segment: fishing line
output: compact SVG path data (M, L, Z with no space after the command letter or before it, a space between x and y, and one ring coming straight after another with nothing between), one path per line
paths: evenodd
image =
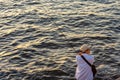
M63 33L61 29L58 30L64 35L62 35L65 39L69 45L71 48L72 46L73 51L77 52L75 51L77 50L73 47L72 43L71 45L70 43L64 33L64 31Z

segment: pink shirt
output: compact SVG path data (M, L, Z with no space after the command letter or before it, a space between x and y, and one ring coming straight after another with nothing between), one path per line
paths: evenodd
M76 57L77 65L76 72L75 76L77 80L93 80L93 74L91 68L83 59L80 55L77 55ZM86 54L82 54L92 65L94 61L94 57L92 55Z

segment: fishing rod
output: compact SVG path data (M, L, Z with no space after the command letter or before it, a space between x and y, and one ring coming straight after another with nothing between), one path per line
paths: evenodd
M77 50L73 47L72 43L71 45L67 38L61 30L62 29L58 30L64 35L62 35L68 43L71 48L72 46L73 51L78 52L80 52L78 50L76 51Z

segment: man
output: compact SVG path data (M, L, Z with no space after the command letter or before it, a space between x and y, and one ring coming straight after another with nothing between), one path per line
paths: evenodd
M75 76L77 80L93 80L93 74L91 68L85 61L81 56L81 55L84 56L87 61L91 64L93 64L94 60L94 58L91 54L90 56L90 46L86 44L82 45L80 48L80 52L76 55L76 59L77 65L76 72Z

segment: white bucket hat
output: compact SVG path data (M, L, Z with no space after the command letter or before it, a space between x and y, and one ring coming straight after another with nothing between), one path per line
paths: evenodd
M85 52L86 50L91 48L91 46L87 44L83 44L80 48L80 51Z

